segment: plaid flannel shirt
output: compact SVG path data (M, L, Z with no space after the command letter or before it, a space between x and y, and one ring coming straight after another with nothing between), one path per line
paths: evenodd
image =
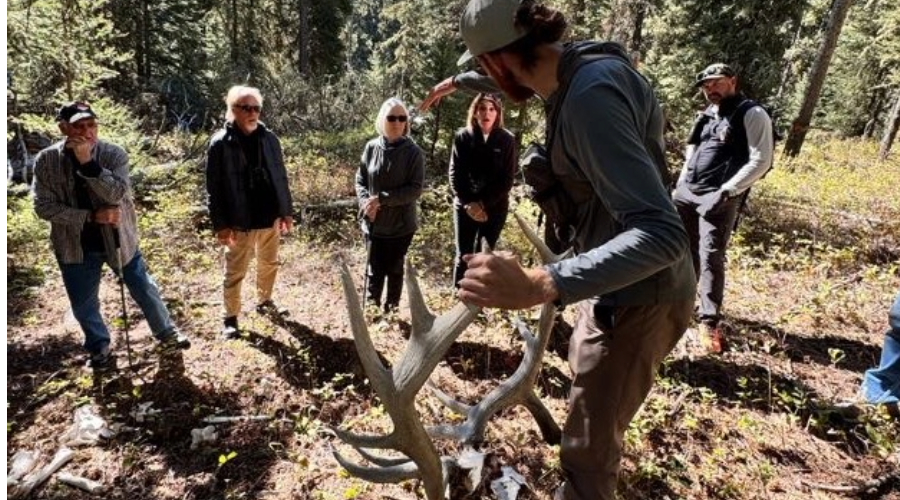
M75 184L75 166L64 154L65 139L41 151L35 159L34 208L37 215L51 223L51 244L57 260L62 264L83 263L81 236L84 225L88 220L91 210L78 207ZM138 245L136 217L130 183L128 154L120 146L99 140L93 151L93 157L102 169L98 177L83 176L89 186L89 193L94 209L110 205L118 205L121 210L121 219L118 225L121 263L124 267L134 256ZM107 256L111 266L116 264L111 256Z

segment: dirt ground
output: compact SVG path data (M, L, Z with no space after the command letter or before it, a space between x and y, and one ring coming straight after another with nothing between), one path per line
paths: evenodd
M359 281L365 249L352 237L326 247L293 236L286 239L275 299L290 310L290 317L274 320L255 314L252 279L244 287L243 338L227 341L219 338L220 287L217 254L210 249L207 263L174 274L159 267L160 258L148 257L179 324L193 339L193 348L178 354L159 353L135 304L128 301L128 339L119 320L112 326L118 371L99 376L84 368L81 333L67 316L68 304L55 266L23 267L8 258L7 333L7 460L20 450L39 450L45 459L55 454L77 408L91 403L118 433L110 439L75 448L75 457L62 470L103 483L107 492L94 496L50 479L32 495L38 499L390 499L423 498L417 481L383 485L371 484L349 476L331 456L336 449L358 460L359 456L336 439L330 426L342 426L358 432L384 432L392 427L359 364L335 262L344 258ZM693 358L675 353L663 367L657 384L628 434L618 495L627 499L753 499L900 498L898 423L874 408L853 417L818 408L825 403L854 398L863 370L876 364L888 304L866 303L855 318L828 318L825 325L815 325L801 306L816 297L789 269L750 273L749 264L731 263L729 291L730 350L721 356ZM527 480L519 499L550 499L561 478L557 448L546 444L529 413L520 407L505 410L491 420L481 451L488 453L488 468L474 493L467 494L457 476L452 485L452 498L496 498L489 485L505 465L513 468ZM487 310L452 346L432 377L441 389L467 402L475 401L516 370L523 348L511 324L515 314ZM569 310L545 357L537 391L557 422L563 423L570 376L565 360L566 328L573 319ZM385 359L396 360L406 344L410 320L405 296L398 316L369 318L373 340ZM454 300L443 267L432 264L421 282L433 311L448 311ZM215 425L216 441L193 448L191 435L210 416L263 417ZM417 407L426 423L459 421L423 389ZM101 299L106 317L115 319L121 308L116 281L105 279ZM870 282L862 278L849 293L880 297ZM462 449L457 443L437 441L441 454L456 457ZM157 412L142 419L134 415L147 402Z

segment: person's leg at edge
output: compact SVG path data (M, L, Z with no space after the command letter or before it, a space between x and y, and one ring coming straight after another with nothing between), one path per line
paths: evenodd
M569 410L564 428L560 453L566 482L556 495L558 500L614 500L625 431L651 389L658 367L683 334L692 314L693 300L647 306L600 308L596 319L592 301L584 301L579 306L579 312L569 349L569 363L574 375L569 401ZM610 317L615 314L614 327L609 327Z
M103 254L85 253L83 263L73 264L67 264L59 263L64 285L71 305L74 317L78 322L85 336L83 347L92 354L97 354L110 345L110 334L100 312L99 293L101 278L101 268L103 264Z
M862 386L864 396L867 402L874 404L895 404L900 402L900 295L898 295L889 312L889 328L885 334L879 366L866 371Z

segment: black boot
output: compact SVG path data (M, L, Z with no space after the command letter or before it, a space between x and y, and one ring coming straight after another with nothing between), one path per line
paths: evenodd
M385 281L385 275L369 275L366 293L367 293L366 302L370 304L374 304L376 307L381 305L381 298Z
M392 274L387 276L387 293L384 305L384 311L389 312L396 311L399 305L403 286L403 274L397 275Z
M240 337L240 331L238 325L238 320L236 316L229 316L224 319L224 324L223 328L221 332L221 336L225 339L235 339Z

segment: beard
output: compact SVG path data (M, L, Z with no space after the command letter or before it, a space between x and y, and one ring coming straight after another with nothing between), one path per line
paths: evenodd
M522 103L533 97L535 93L532 89L525 86L516 81L514 76L508 70L504 70L500 75L494 77L494 79L503 92L514 102L518 104Z
M498 64L490 64L493 62L482 56L478 59L481 65L487 72L507 97L516 103L521 103L534 96L535 92L530 88L525 86L518 82L513 74L506 66Z

